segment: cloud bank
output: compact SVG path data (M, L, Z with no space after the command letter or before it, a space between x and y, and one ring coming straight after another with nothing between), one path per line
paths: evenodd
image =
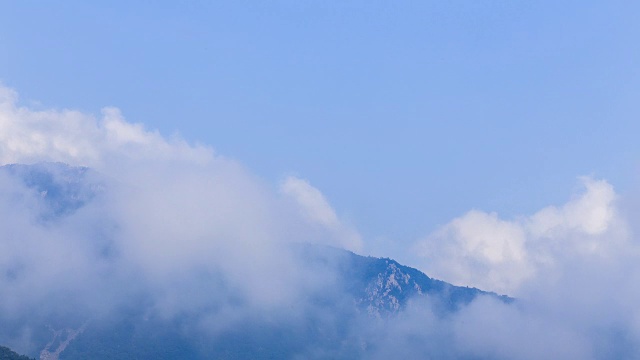
M70 197L84 206L58 217L51 216L58 208L47 201L56 197L33 189L0 172L0 335L0 341L24 352L33 352L36 320L81 322L89 318L99 323L128 308L144 304L144 319L192 319L180 329L187 333L213 337L257 319L268 323L279 321L295 331L308 328L299 319L313 315L315 324L337 324L331 338L351 343L364 358L432 358L585 359L635 358L640 354L640 278L638 245L624 201L607 181L589 177L579 178L581 189L563 205L547 207L531 215L506 220L495 213L471 210L415 243L414 251L424 259L420 266L428 275L455 283L517 296L517 301L508 305L489 297L479 299L455 313L443 317L435 312L430 299L417 299L396 316L380 319L365 316L344 320L315 301L335 289L335 276L329 267L317 268L305 263L288 245L295 242L309 242L359 250L367 246L354 227L340 218L325 196L305 179L287 176L277 188L260 180L238 162L216 154L211 147L190 144L176 137L168 138L124 119L116 108L106 108L99 117L71 110L34 110L20 105L16 92L0 86L0 164L58 162L90 168L78 170L93 197L85 205L83 192ZM320 348L300 349L301 358L332 357ZM56 169L53 181L63 183L72 176Z
M639 276L640 250L636 236L631 229L628 209L634 207L623 201L608 181L581 176L579 191L563 205L546 207L531 215L507 219L500 218L498 214L473 210L451 221L416 243L415 248L424 261L421 266L429 274L453 283L469 285L512 295L519 298L512 307L486 300L476 301L458 314L460 318L454 321L452 337L465 340L460 346L476 354L482 354L491 358L578 358L582 359L637 358L640 353L640 292L636 286Z
M0 165L19 163L61 162L91 169L82 175L98 189L98 196L78 210L55 221L43 220L46 196L5 174L0 175L0 274L0 317L18 323L38 308L44 313L77 314L94 318L103 316L135 299L149 302L154 313L167 319L204 312L215 317L217 327L222 328L255 313L288 307L324 285L324 275L307 274L289 248L290 243L307 242L356 248L362 245L358 233L342 222L322 194L305 180L291 177L282 184L282 191L277 191L252 174L236 161L217 155L210 147L189 144L178 138L166 138L142 125L127 122L116 108L105 108L99 118L73 110L34 110L19 105L16 92L0 87ZM69 175L59 171L52 181L64 183Z

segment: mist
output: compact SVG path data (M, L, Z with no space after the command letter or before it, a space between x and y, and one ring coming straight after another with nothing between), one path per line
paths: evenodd
M5 87L0 88L0 164L33 164L52 173L52 184L65 184L70 178L83 178L82 187L67 194L73 201L61 207L54 194L45 193L16 179L18 168L0 173L0 336L0 343L25 353L37 352L42 322L54 327L106 326L143 308L134 315L160 323L179 324L179 332L200 340L243 331L250 323L275 324L292 334L321 328L327 341L342 341L341 353L327 352L320 342L295 348L296 358L323 358L356 353L365 358L488 358L503 359L574 358L587 359L636 358L640 344L640 290L635 286L640 280L638 243L632 227L633 199L625 201L605 179L578 177L579 188L565 204L546 207L535 213L506 220L495 213L473 209L416 241L413 249L421 260L416 266L430 276L464 286L471 286L515 297L509 304L486 295L451 314L441 314L431 298L416 298L396 314L381 317L363 313L342 316L349 300L339 283L338 267L330 261L315 263L303 259L292 244L327 245L366 254L368 241L333 209L324 195L307 179L289 176L277 184L266 183L237 161L216 153L209 145L189 144L177 136L165 137L141 124L128 122L116 108L106 108L99 117L72 110L36 110L20 105L16 92ZM339 307L327 307L327 298Z

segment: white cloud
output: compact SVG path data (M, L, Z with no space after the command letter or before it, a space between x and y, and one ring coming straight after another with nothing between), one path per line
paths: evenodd
M330 245L341 247L354 251L361 251L363 244L360 235L353 229L340 221L334 210L321 192L307 181L293 176L288 176L281 185L281 192L290 197L295 201L301 211L310 222L321 226L332 233L326 238L333 241Z
M74 110L35 110L18 104L17 93L0 86L0 164L52 161L85 166L98 170L108 181L108 192L97 201L59 222L44 224L37 222L38 193L28 198L20 194L30 191L22 187L0 183L0 205L14 198L30 200L32 205L0 206L0 267L0 271L21 271L17 281L0 278L0 290L4 300L0 307L0 317L49 303L51 293L78 298L76 303L93 309L113 306L137 291L152 291L156 308L165 316L208 308L223 312L229 294L243 299L243 307L232 312L246 314L252 310L265 307L285 307L304 292L314 289L286 246L293 241L314 241L355 248L361 244L358 234L340 221L319 191L307 184L291 182L286 187L303 205L299 207L290 206L290 198L274 191L236 161L216 155L210 147L190 144L178 138L167 138L138 124L127 122L117 108L105 108L99 118ZM317 225L324 230L321 237L300 239L299 232L313 231ZM219 294L201 290L221 283L227 288ZM31 287L37 288L28 295L29 301L20 301ZM178 286L186 296L178 296L174 290Z
M116 163L134 159L150 161L155 160L167 161L174 160L204 163L213 159L213 151L209 148L201 146L192 146L179 139L167 140L156 132L148 131L140 124L128 123L116 108L104 108L101 118L97 119L91 115L72 110L52 110L36 111L18 105L18 96L14 91L0 86L0 164L15 163L30 163L44 161L58 161L73 165L88 166L102 170L109 167L116 168Z
M417 248L421 256L425 258L424 268L428 273L452 282L510 294L517 294L522 285L541 273L547 274L553 267L569 258L577 256L604 256L617 249L628 237L623 223L617 214L615 193L612 186L605 181L582 176L581 182L585 190L561 207L549 206L532 215L509 220L500 219L496 213L487 213L475 210L453 220L418 243Z
M508 292L518 286L520 282L531 276L533 271L528 254L525 248L526 236L525 230L519 224L502 220L494 213L486 213L478 211L472 211L459 218L455 219L432 235L420 245L419 253L428 259L427 273L433 276L447 280L457 284L470 285L502 292Z
M612 186L604 180L596 180L582 176L581 181L585 188L585 193L559 208L551 206L539 211L531 217L529 227L534 237L552 237L564 234L569 231L582 233L586 235L598 235L604 233L609 227L614 219L615 213L614 203L616 195Z

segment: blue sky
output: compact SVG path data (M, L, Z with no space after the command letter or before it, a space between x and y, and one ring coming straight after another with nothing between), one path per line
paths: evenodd
M336 210L362 234L366 241L393 256L402 254L407 245L469 210L497 211L505 219L532 213L545 206L567 202L583 174L606 179L621 193L637 188L639 167L640 97L640 4L629 1L444 2L428 1L297 1L159 2L51 2L19 1L0 4L0 82L18 92L23 103L35 108L71 108L98 114L103 106L117 106L128 121L141 123L170 137L175 132L190 142L209 144L220 154L236 159L274 186L290 174L306 179L323 193Z

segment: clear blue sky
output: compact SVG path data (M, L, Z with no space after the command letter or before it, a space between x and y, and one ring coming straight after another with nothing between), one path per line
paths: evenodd
M640 178L640 2L631 1L282 1L190 1L186 2L138 1L5 1L0 4L0 81L19 92L22 101L33 106L71 108L97 113L104 106L118 106L126 118L167 135L176 132L189 141L210 144L221 154L237 159L273 185L289 173L297 174L321 190L341 215L347 216L368 241L386 241L389 246L411 242L472 208L498 212L506 218L532 212L546 205L565 203L582 174L608 179L620 191L630 191Z

